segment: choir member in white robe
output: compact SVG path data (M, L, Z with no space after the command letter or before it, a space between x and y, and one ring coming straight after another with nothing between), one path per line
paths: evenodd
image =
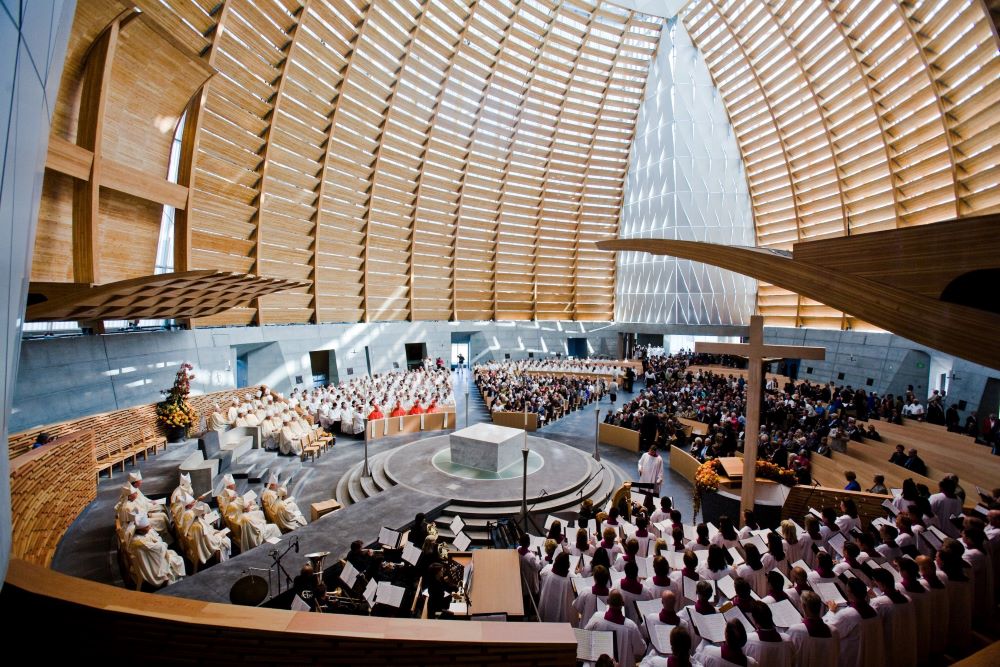
M755 593L760 597L767 595L768 571L764 567L758 547L752 543L748 543L744 548L744 563L735 567L735 574L748 582Z
M589 589L579 591L575 600L573 606L579 616L579 627L583 628L598 610L598 601L606 603L610 592L610 574L606 567L599 565L595 568L593 575L595 582Z
M685 614L678 614L676 610L677 606L677 598L673 591L667 590L660 595L661 604L661 608L658 612L647 614L642 618L643 622L639 627L645 636L647 628L651 629L659 625L664 625L676 627L681 626L690 632L690 617Z
M543 578L538 606L539 619L543 622L552 622L576 624L576 612L573 607L574 595L572 584L569 574L569 555L561 551L554 559L551 571Z
M733 619L726 624L725 640L721 646L710 645L703 645L699 653L700 659L703 667L751 667L757 667L760 663L754 658L748 655L744 651L748 639L746 630L741 621Z
M909 558L902 558L898 562L902 580L896 584L897 590L909 598L914 608L917 632L915 636L917 656L922 663L926 662L931 650L931 635L934 631L935 621L940 622L941 618L935 619L935 611L932 606L933 602L927 591L920 581L919 567L915 561Z
M840 637L837 632L825 624L821 617L824 607L821 598L811 591L802 591L801 600L804 616L803 623L797 624L788 629L788 635L796 649L796 664L811 667L833 667L838 665Z
M964 548L963 559L969 566L971 573L971 584L973 592L973 619L975 624L984 628L991 627L993 618L994 596L994 575L991 558L986 552L987 548L983 521L975 517L966 517L960 541Z
M186 552L190 560L199 566L205 564L212 558L217 556L220 563L231 556L231 541L227 534L228 530L216 530L205 518L204 506L199 507L193 497L189 495L184 498L185 509L178 524L178 529L182 537L182 541L186 546Z
M658 454L655 446L651 446L648 451L641 456L638 465L639 482L653 484L653 495L658 497L660 494L660 489L663 479L663 460Z
M305 526L307 522L294 500L287 498L287 489L279 485L276 475L271 473L268 482L268 488L262 493L261 502L266 511L273 521L283 533Z
M949 596L946 586L947 578L943 571L938 570L936 563L931 557L922 555L916 559L921 576L919 580L927 592L934 615L934 631L929 634L929 649L931 658L936 658L945 652L948 642L949 614Z
M654 556L652 562L652 566L653 573L643 581L643 587L649 594L649 599L659 599L664 591L672 590L672 584L670 577L669 563L664 556Z
M772 614L769 607L760 601L753 604L750 620L757 630L748 634L744 652L765 667L792 667L795 663L795 649L788 635L777 630L774 624Z
M635 602L653 599L651 593L646 589L642 585L638 580L638 564L632 560L625 564L624 571L625 575L623 579L619 581L619 589L625 601L625 615L637 624L642 620L636 607Z
M623 613L624 600L620 592L612 589L608 597L608 609L603 615L599 612L594 613L584 628L588 631L613 631L615 637L619 667L635 667L637 658L645 653L646 646L637 624Z
M885 645L883 621L876 610L868 602L868 588L860 579L852 578L848 580L848 606L838 609L834 602L828 602L829 609L824 618L827 624L837 632L841 639L839 667L882 667L885 663Z
M948 595L948 624L949 646L948 653L952 655L964 655L971 643L972 613L973 594L970 580L965 570L964 548L959 541L947 538L936 556L938 566L947 577L946 588Z
M939 492L931 495L929 499L929 503L934 517L934 524L943 532L950 537L958 538L960 531L950 520L950 516L956 516L962 513L962 503L955 493L955 480L949 476L939 480Z
M217 402L213 404L213 410L209 417L208 428L214 430L221 432L227 430L229 424L222 412L220 406Z
M523 533L520 539L520 545L518 549L522 588L522 596L526 597L531 595L532 599L537 599L540 591L540 582L539 575L541 568L541 564L537 555L530 550L530 537L527 533Z
M291 417L287 414L282 417L282 426L279 437L279 447L282 454L289 455L301 455L303 450L301 437L296 434L291 425Z
M145 514L139 514L135 521L135 531L128 546L128 552L138 574L146 584L157 587L178 581L185 573L183 558L169 549L167 545L152 528Z
M886 650L886 665L893 667L911 667L917 663L917 654L916 633L917 629L915 608L907 596L896 590L894 577L886 570L880 568L872 574L873 583L880 594L872 599L871 605L883 620L884 639Z
M798 537L796 525L791 520L783 520L780 525L780 532L783 539L783 546L787 563L793 563L804 558L804 551L807 547L806 542Z

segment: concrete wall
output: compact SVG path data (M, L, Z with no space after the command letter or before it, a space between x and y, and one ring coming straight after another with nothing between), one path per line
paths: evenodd
M0 437L4 446L0 456L0 474L4 481L0 486L0 583L6 572L11 543L10 503L8 477L7 433L19 430L14 419L7 420L14 397L20 352L21 332L27 291L52 110L58 88L76 0L2 0L0 8L0 274L5 278L0 290L0 329L2 333L0 355Z

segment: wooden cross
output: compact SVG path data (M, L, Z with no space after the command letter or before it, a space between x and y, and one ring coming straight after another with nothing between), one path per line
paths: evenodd
M762 366L765 361L776 358L814 359L821 360L825 358L825 348L815 347L776 345L765 345L763 334L763 317L758 315L751 316L749 343L722 343L696 342L695 353L732 355L747 357L749 362L746 392L746 406L744 439L743 474L741 493L741 503L740 522L745 510L754 508L756 467L760 425L760 408L762 396L763 372Z

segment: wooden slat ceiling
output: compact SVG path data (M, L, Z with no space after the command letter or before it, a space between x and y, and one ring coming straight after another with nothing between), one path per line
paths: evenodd
M953 0L926 2L881 0L693 0L682 12L682 21L703 54L727 108L742 153L753 208L758 246L789 250L795 242L838 237L1000 211L1000 62L994 25L984 3ZM866 328L865 323L814 301L770 285L760 284L757 304L769 325L845 328Z
M637 113L663 21L598 1L578 0L393 0L369 2L345 0L227 0L217 3L166 0L151 8L186 41L200 44L205 59L218 71L191 105L185 134L181 182L189 187L190 203L178 216L177 270L212 268L284 278L309 284L196 324L296 323L333 321L531 319L610 320L613 316L614 258L593 250L593 239L615 237Z

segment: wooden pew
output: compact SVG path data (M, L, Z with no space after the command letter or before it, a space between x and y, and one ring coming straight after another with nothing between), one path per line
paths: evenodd
M675 446L670 448L669 454L670 462L670 467L681 475L694 486L695 475L699 466L701 465L697 459L685 450Z
M598 441L602 444L606 444L635 452L639 452L639 432L634 430L601 422L598 427Z
M890 495L871 494L862 492L856 492L822 486L818 487L799 485L791 488L782 509L782 520L792 518L801 526L804 517L810 506L818 510L827 506L839 509L840 501L847 498L854 500L863 526L867 527L874 518L886 516L886 510L881 506L885 500L890 499Z
M691 435L696 436L704 436L708 434L708 425L702 422L695 420L681 417L677 417L677 421L684 426L689 436Z
M497 425L513 428L523 429L530 432L537 431L538 425L537 414L529 412L491 412L492 422Z
M456 413L452 410L436 413L417 415L408 415L400 417L389 417L382 419L365 421L369 439L371 440L403 434L409 434L424 431L451 429L455 428Z

